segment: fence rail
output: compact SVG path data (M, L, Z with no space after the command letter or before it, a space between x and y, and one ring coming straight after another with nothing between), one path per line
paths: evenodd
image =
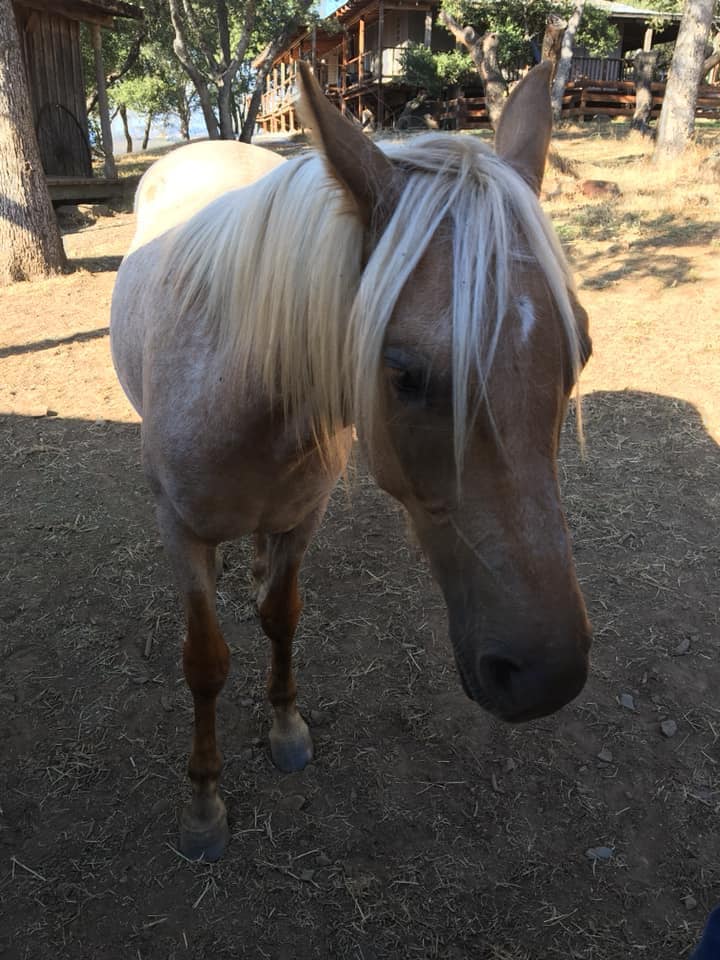
M623 81L596 81L583 79L568 82L562 104L562 116L568 118L590 119L595 116L632 117L635 109L635 84ZM484 97L446 100L441 105L440 120L441 126L458 129L469 129L487 127L490 123ZM696 117L720 120L720 86L700 85L696 107ZM651 117L657 118L661 109L665 91L665 83L653 83L651 87L652 99Z

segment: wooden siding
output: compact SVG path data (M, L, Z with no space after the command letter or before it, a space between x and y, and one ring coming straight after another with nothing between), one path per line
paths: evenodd
M18 19L31 95L34 121L44 170L48 174L59 176L90 176L92 172L80 45L80 23L54 14L20 9Z

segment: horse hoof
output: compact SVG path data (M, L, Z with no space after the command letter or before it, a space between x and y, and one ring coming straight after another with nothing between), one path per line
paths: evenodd
M293 725L293 729L280 732L273 727L270 732L270 745L273 762L276 767L283 772L290 773L302 770L313 758L313 745L308 727L300 717L297 723Z
M221 858L225 851L229 838L229 831L225 806L223 802L219 799L219 808L216 818L206 825L191 813L190 806L184 809L181 816L179 846L180 851L187 859L195 861L214 862Z

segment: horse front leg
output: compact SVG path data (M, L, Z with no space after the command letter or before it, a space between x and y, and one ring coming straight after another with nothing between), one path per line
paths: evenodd
M183 670L194 702L194 729L188 772L192 788L191 802L183 809L180 819L180 851L190 859L217 860L225 850L229 835L225 805L217 790L223 762L216 743L216 702L229 671L229 650L220 630L215 607L216 565L215 548L195 538L180 521L170 506L161 502L158 506L158 517L161 534L173 567L176 582L185 606L187 632L183 650Z
M268 696L275 715L269 737L273 762L283 772L293 772L303 769L313 756L313 747L309 729L296 707L296 684L292 667L292 645L303 604L298 588L298 574L301 562L308 545L321 520L327 504L326 500L320 508L298 526L288 533L267 535L257 541L256 571L263 569L266 578L258 586L258 609L263 630L271 642L271 666L267 684Z

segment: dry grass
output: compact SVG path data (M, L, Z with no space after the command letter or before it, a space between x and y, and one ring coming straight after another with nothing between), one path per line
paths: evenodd
M283 777L268 762L265 694L266 646L254 617L247 579L248 546L230 548L218 601L234 664L219 710L232 843L218 865L188 864L176 850L175 812L187 794L185 767L192 711L180 668L180 619L139 468L138 429L113 380L102 332L112 274L82 274L0 293L2 363L0 444L5 565L0 570L0 727L5 759L0 774L0 953L9 960L208 957L499 960L675 960L687 956L709 908L720 898L720 706L720 539L720 380L717 367L717 212L690 168L670 181L657 179L645 159L648 145L611 126L564 131L555 146L578 176L618 181L623 196L608 203L569 193L548 204L578 267L581 294L591 314L595 351L584 382L588 460L579 461L571 421L565 429L561 475L580 575L595 628L594 675L578 701L555 717L515 729L491 721L462 697L447 643L442 601L395 508L360 469L348 492L340 488L304 566L305 610L296 647L301 705L312 726L318 759L302 773ZM76 256L119 255L131 221L120 216L70 237ZM31 401L60 415L33 419L21 412ZM589 860L586 850L612 847L609 861ZM659 729L667 717L679 726L670 740Z

